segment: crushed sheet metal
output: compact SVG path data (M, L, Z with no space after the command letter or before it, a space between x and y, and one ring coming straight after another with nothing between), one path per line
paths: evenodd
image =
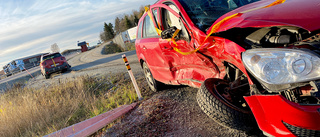
M272 3L266 6L256 8L239 13L234 14L226 17L214 25L211 29L209 33L206 37L204 41L202 42L201 46L200 46L196 49L192 51L186 52L182 52L180 49L176 48L177 47L178 47L176 43L174 38L178 33L181 30L177 29L171 39L171 40L173 43L176 47L174 47L173 48L175 51L183 55L187 55L192 54L196 52L201 48L204 48L205 42L211 35L211 34L215 33L219 30L221 25L230 20L234 18L239 17L244 13L250 12L256 10L264 8L266 8L281 4L285 2L287 0L277 0ZM149 7L145 7L145 11L148 15L154 24L156 24L152 18L153 18ZM156 27L159 27L160 29L160 24L158 23L159 26L155 27L156 30L159 36L160 36L162 31ZM168 40L170 40L169 38Z

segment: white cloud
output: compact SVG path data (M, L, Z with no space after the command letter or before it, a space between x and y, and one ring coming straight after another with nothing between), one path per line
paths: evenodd
M48 41L53 41L58 38L61 38L61 35L63 35L67 33L71 33L69 32L63 32L61 33L57 33L59 34L52 35L29 41L25 43L23 43L20 45L12 47L9 47L9 48L5 50L1 50L0 53L0 58L3 57L5 57L16 52L23 51L27 50L28 49L34 48L34 45L40 45L47 46L42 44L44 44L50 42Z
M49 51L51 44L56 43L59 45L60 49L77 48L76 42L85 40L92 45L98 41L100 32L103 30L103 23L113 23L115 17L125 13L130 14L133 9L137 10L141 5L152 4L157 0L150 1L140 0L103 0L105 1L95 0L91 1L77 0L73 1L69 0L57 0L53 1L45 0L32 0L15 2L13 1L7 1L3 2L0 0L0 29L1 27L0 36L0 71L3 61L7 63L16 58Z

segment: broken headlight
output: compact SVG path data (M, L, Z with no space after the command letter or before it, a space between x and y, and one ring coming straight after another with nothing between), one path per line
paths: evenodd
M264 82L268 84L287 84L294 83L305 82L313 80L320 78L320 59L317 55L307 51L292 49L268 48L269 49L262 48L257 49L253 49L245 51L242 55L242 59L247 70L259 80Z

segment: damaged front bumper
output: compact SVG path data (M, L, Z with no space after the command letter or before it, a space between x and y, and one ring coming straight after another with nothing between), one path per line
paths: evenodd
M280 95L252 95L254 96L244 97L251 109L255 117L260 129L267 135L278 136L320 136L320 105L303 105L296 103L290 101Z

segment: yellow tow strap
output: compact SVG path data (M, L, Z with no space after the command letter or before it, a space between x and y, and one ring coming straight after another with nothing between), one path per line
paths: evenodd
M202 42L201 46L200 46L196 49L192 51L188 52L183 52L179 49L177 48L178 46L174 38L175 38L177 34L178 34L180 30L178 29L176 30L171 39L167 39L170 41L171 40L175 46L175 47L172 48L177 52L183 55L187 55L192 54L198 51L202 46L207 39L208 38L214 33L218 31L216 30L219 30L221 25L230 20L234 18L239 17L244 13L250 12L256 10L270 7L284 3L287 0L277 0L272 3L266 6L264 6L252 9L239 13L234 14L226 17L217 23L213 26L210 32L206 37L204 41ZM148 7L145 7L145 10L150 18L155 25L156 23L152 19L152 15ZM160 30L161 28L159 23L157 23L159 28L155 27L158 34L160 37L162 31Z
M273 6L284 3L286 0L276 0L276 1L262 8L267 8Z
M161 29L160 24L160 23L153 22L155 21L151 18L153 17L148 7L145 7L145 10L148 15L154 24L158 24L159 30L156 26L155 28L159 36L161 36L161 32L163 32L159 29Z
M52 59L52 61L55 67L56 67L55 61Z

